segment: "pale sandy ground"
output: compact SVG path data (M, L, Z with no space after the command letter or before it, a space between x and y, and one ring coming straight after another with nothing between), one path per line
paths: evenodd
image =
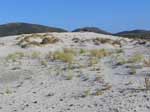
M73 48L77 50L82 49L90 50L91 49L99 49L104 48L113 51L121 49L125 52L118 54L126 59L135 54L141 54L146 57L150 57L150 51L149 42L143 45L135 44L136 42L129 39L124 39L125 40L122 44L121 48L107 44L94 45L92 41L81 42L75 43L71 40L74 38L78 38L82 40L98 38L109 38L115 40L123 39L121 37L116 37L92 33L53 33L49 35L52 35L62 40L55 44L50 45L43 47L36 47L22 48L15 44L19 41L15 39L19 36L16 36L0 38L0 105L0 112L150 112L150 91L146 90L144 81L145 77L150 77L150 71L149 67L143 67L142 63L127 63L121 65L117 64L116 53L98 60L98 63L92 66L89 66L89 60L88 55L84 54L80 55L76 57L76 64L72 65L71 70L67 70L67 64L63 62L59 61L48 61L47 66L41 65L40 60L44 60L44 56L50 51L55 51L60 50L63 48ZM38 50L41 54L39 58L24 57L17 62L10 62L6 61L6 57L10 54L16 52L23 52L28 55ZM130 66L134 66L136 72L133 76L130 72L132 70ZM69 81L67 78L71 73L72 77Z

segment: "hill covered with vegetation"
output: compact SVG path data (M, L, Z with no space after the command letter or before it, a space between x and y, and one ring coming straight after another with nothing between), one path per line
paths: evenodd
M53 32L68 32L65 30L60 28L50 27L42 25L35 24L25 23L10 23L6 24L0 25L0 37L5 36L17 35L24 34L38 33Z
M114 34L118 36L133 38L140 39L150 39L150 31L146 30L134 30L130 31L125 31Z
M112 34L108 32L96 27L82 27L84 28L79 28L72 31L75 32L91 32L103 34L110 34L108 35Z

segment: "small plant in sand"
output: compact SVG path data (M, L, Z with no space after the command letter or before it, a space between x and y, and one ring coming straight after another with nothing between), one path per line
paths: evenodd
M131 63L135 63L142 62L144 60L144 56L141 54L137 54L128 59L128 62Z
M136 70L134 66L132 65L130 69L131 70L130 73L132 75L136 75Z
M84 93L85 97L92 95L91 94L91 90L89 89L85 90Z
M6 58L7 61L10 61L8 60L15 62L19 59L23 58L25 55L23 52L17 52L9 54L8 55Z
M35 51L31 53L31 58L39 58L41 54L40 52L36 51Z
M40 62L42 63L40 64L46 67L48 66L48 64L46 60L41 60Z
M66 72L67 72L65 76L65 79L68 80L72 80L74 76L72 71L69 67L67 70L66 68Z
M12 93L12 91L7 87L5 91L6 94L8 95Z
M45 57L46 60L54 60L54 53L56 52L52 53L54 52L49 52Z
M73 78L73 74L69 74L66 76L66 80L72 80Z
M105 92L100 89L96 90L96 92L92 95L99 96L105 94L103 93Z
M90 51L90 55L98 58L102 58L109 55L110 53L105 49L94 49Z
M148 77L146 77L145 80L145 86L147 90L150 90L150 78Z
M72 80L73 79L73 75L67 75L66 78L66 80Z
M144 59L144 61L143 62L145 67L150 67L150 59Z
M94 65L98 64L98 58L96 57L91 57L90 60L90 64L89 62L90 66L94 66Z
M122 65L127 63L127 60L126 59L122 57L118 57L117 59L117 63L118 65Z
M79 54L83 54L86 53L86 50L82 49L80 49Z
M119 54L124 52L123 49L117 49L116 52L117 53Z

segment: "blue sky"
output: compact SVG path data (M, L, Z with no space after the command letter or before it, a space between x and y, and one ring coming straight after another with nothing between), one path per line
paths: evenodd
M54 26L64 28L70 30L72 30L79 27L88 26L95 26L108 31L113 32L117 32L125 30L140 29L146 29L150 30L150 0L0 0L0 24L2 24L12 22L25 22L41 24L50 26Z

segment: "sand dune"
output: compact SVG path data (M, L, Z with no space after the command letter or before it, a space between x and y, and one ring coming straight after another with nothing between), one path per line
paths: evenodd
M0 38L0 108L0 112L150 112L150 83L149 79L150 75L150 44L148 41L140 40L134 40L125 38L86 32L87 33L52 33L30 34Z

